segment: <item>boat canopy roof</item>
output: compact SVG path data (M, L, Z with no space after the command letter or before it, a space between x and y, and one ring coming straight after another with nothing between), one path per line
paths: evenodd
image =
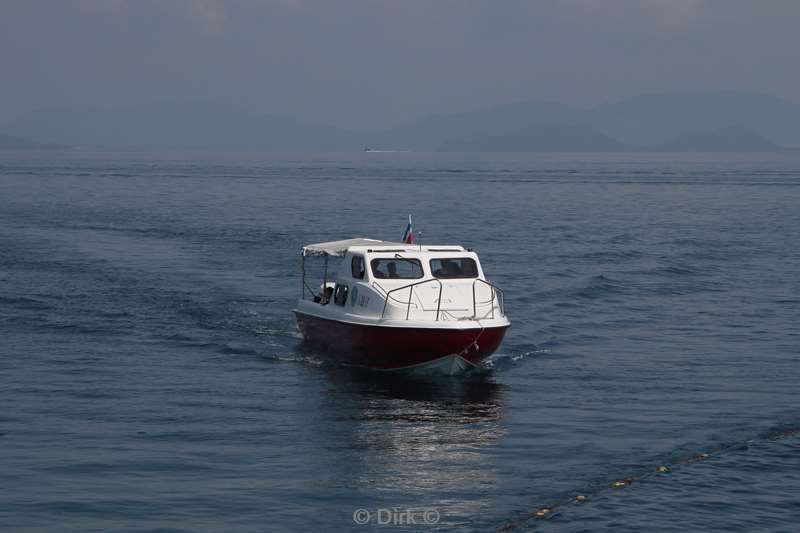
M349 239L305 245L302 250L304 256L321 256L325 255L336 256L343 256L350 247L357 246L391 245L395 245L399 244L374 239L364 238L353 238Z
M354 238L342 240L305 245L302 250L303 256L344 256L350 248L367 248L371 251L380 252L382 248L386 248L386 251L396 251L453 252L462 252L467 251L461 246L438 246L400 243L366 238Z

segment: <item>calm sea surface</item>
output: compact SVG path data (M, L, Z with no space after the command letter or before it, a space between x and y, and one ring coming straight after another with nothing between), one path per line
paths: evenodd
M591 532L800 531L800 155L481 155L373 153L338 155L210 154L96 154L92 153L0 154L0 530L17 531L496 531ZM504 288L512 327L484 376L414 380L335 366L299 342L291 310L300 292L299 249L305 243L359 236L400 239L409 212L426 243L462 243L480 252L488 278ZM357 509L368 510L366 526L353 521ZM409 508L417 524L399 524Z

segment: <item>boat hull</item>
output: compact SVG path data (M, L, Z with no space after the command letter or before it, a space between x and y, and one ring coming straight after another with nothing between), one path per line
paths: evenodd
M305 341L324 349L340 361L380 370L402 370L423 371L430 370L437 373L454 374L476 367L499 347L508 326L462 329L379 326L356 324L323 318L295 311L298 326Z

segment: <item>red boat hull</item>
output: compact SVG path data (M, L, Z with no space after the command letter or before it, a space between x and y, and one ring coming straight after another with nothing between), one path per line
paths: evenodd
M466 329L415 328L361 325L341 322L322 318L295 311L298 326L306 342L322 347L343 362L384 370L410 368L430 363L447 356L458 355L472 365L477 365L497 350L508 326Z

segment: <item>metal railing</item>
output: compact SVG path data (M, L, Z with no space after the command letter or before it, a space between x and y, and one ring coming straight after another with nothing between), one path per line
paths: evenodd
M386 294L383 308L381 316L382 320L384 317L391 293L405 289L409 289L409 296L407 304L406 321L409 318L411 301L412 300L414 287L431 282L437 282L439 285L439 292L437 300L437 304L436 321L438 321L440 311L443 286L440 280L434 278L409 284L390 290L387 293L383 288L376 284L374 284L382 289Z
M381 316L381 320L384 319L390 298L401 304L406 304L406 318L404 319L408 320L410 315L410 308L413 297L414 287L433 282L438 283L439 288L435 321L438 321L441 314L441 304L443 289L443 283L438 278L432 278L398 287L387 291L377 283L372 284L385 294L383 307ZM468 319L478 320L477 311L478 304L489 304L491 309L487 314L491 313L491 318L494 319L495 311L494 301L497 299L500 316L505 316L504 305L504 291L488 281L479 278L475 278L472 285L473 313L471 317L464 317ZM491 291L491 296L489 300L480 302L477 301L476 288L478 281L488 286ZM392 293L403 290L408 288L409 294L407 302L404 302L396 298L392 298Z
M491 298L488 301L479 303L489 303L491 310L491 318L494 319L494 300L497 295L498 306L501 316L505 316L504 307L504 294L503 290L488 281L479 278L474 280L472 288L473 302L473 319L478 321L477 312L476 287L478 282L483 283L490 287L492 294Z

